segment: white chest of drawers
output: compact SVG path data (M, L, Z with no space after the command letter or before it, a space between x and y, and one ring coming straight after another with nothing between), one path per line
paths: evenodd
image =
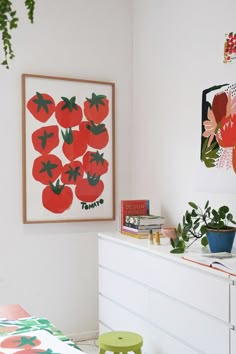
M169 244L158 246L149 245L148 240L139 240L116 233L99 233L99 311L100 333L111 330L127 330L139 332L144 337L144 354L192 354L196 353L217 354L236 354L236 349L236 310L236 286L232 277L225 273L183 260L180 256L170 254L170 248Z

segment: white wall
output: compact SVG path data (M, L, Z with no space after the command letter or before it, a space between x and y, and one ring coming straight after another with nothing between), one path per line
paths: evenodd
M47 317L68 335L97 331L98 327L97 278L97 246L96 235L98 231L109 230L117 227L119 211L119 200L130 195L130 162L127 147L129 143L129 130L131 111L131 2L126 0L81 0L55 1L37 0L34 26L28 22L23 1L12 1L16 5L20 20L19 27L12 36L16 57L10 64L10 71L0 66L0 102L1 134L0 144L1 168L0 180L1 188L0 280L0 304L19 303L28 311L34 315ZM116 192L117 222L99 222L23 225L22 221L21 132L21 73L28 73L116 82L116 177L117 185Z
M203 89L222 82L235 82L234 65L222 64L224 32L235 31L235 17L236 5L233 0L218 1L168 0L133 0L133 44L132 40L131 1L125 0L62 0L52 1L42 0L37 2L34 26L28 23L23 2L15 1L20 19L20 24L13 37L16 57L9 70L0 67L0 115L2 124L0 146L2 164L0 177L2 205L1 209L0 304L19 303L34 315L47 317L67 334L97 331L97 251L96 232L117 228L119 217L119 200L129 198L150 198L152 210L160 210L166 217L169 224L176 224L180 220L189 200L202 202L209 198L214 203L228 203L236 213L235 194L202 191L198 188L198 171L200 151L201 111L201 94ZM21 150L21 91L20 78L22 73L29 73L109 81L116 82L116 195L117 222L104 222L22 225ZM133 45L133 86L131 74ZM132 86L133 90L133 113L131 109Z
M188 206L188 201L194 201L203 205L208 198L215 207L227 203L236 215L236 193L225 193L223 184L227 184L226 173L219 183L219 191L209 192L213 180L206 180L203 187L199 182L201 127L201 95L203 90L216 84L227 83L235 83L235 64L223 64L223 47L226 33L236 30L235 21L236 3L232 0L221 1L167 0L133 0L133 7L133 65L133 105L132 124L133 128L132 175L133 197L137 198L145 196L151 200L151 207L153 211L160 210L166 217L168 225L175 225L182 220L182 216Z

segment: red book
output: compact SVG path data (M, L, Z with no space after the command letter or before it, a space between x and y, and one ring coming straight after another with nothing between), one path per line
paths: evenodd
M120 224L120 231L123 232L128 231L123 229L123 228L125 221L125 216L128 215L149 215L150 211L150 201L148 200L121 200L121 204L120 209L121 213Z
M222 271L231 275L236 276L236 266L235 257L233 257L229 252L228 255L227 259L225 259L217 258L217 254L211 253L213 254L209 254L209 258L208 259L208 255L202 256L198 256L194 254L192 255L190 254L181 258L191 262L196 263L200 265L212 268L217 270ZM220 253L218 253L218 254L220 258ZM221 253L224 254L224 252Z

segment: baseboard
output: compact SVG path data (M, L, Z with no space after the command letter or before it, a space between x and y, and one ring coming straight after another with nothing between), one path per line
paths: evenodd
M97 331L93 331L77 333L66 334L66 336L72 340L72 341L76 342L81 341L92 340L96 340L98 337L98 333L99 335L98 329Z

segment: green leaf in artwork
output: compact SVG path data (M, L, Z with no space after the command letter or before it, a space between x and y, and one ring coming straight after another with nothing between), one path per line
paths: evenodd
M209 139L205 139L205 140L202 147L202 156L201 158L203 162L204 162L206 167L210 168L215 167L215 165L219 157L219 146L217 142L213 142L210 146L207 146L208 140Z

